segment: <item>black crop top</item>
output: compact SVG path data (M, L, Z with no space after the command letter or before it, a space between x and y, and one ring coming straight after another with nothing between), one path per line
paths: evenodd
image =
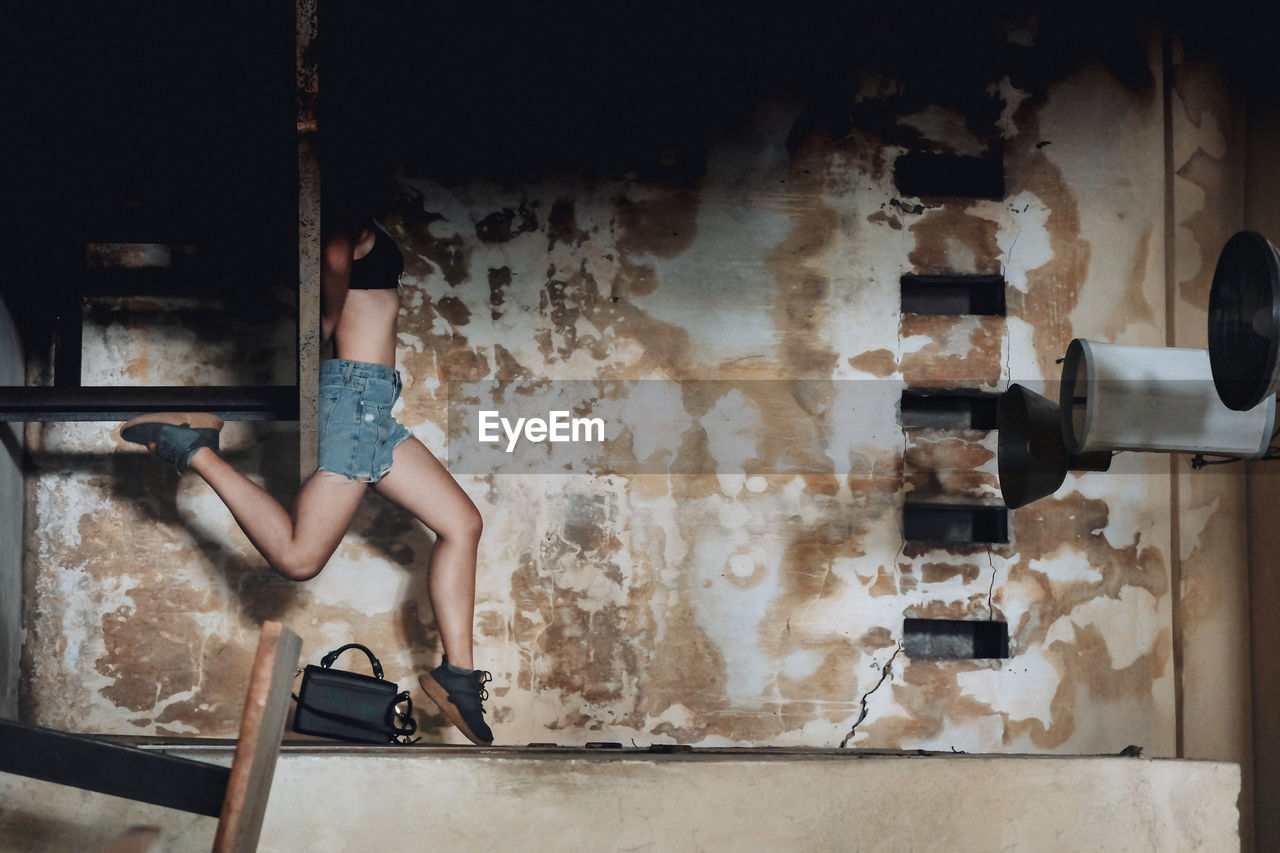
M373 223L375 238L373 246L365 256L353 261L349 288L364 290L397 288L404 268L403 256L393 239L377 224Z

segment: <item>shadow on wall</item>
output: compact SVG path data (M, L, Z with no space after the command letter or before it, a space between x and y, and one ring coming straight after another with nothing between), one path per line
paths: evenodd
M224 576L227 587L235 592L240 611L252 622L287 619L290 612L308 603L307 585L291 581L271 570L255 549L229 547L226 526L212 527L201 511L211 506L223 522L232 522L222 505L203 500L210 490L193 475L181 478L167 465L147 453L134 451L105 453L97 446L83 451L50 450L33 452L28 456L35 471L57 471L78 480L84 479L106 488L104 502L129 507L129 525L160 526L189 534L206 570ZM402 568L411 579L403 611L403 631L412 648L435 648L434 618L428 607L420 614L418 602L426 602L426 576L435 539L433 534L410 514L369 490L352 523L349 534L362 541L362 558L381 558ZM237 469L253 472L263 488L285 507L292 506L300 485L297 475L298 438L295 426L261 422L229 424L226 432L236 431L231 448L224 445L221 455ZM0 430L0 437L14 462L20 462L24 451L8 430ZM91 423L82 426L108 434L116 425Z
M374 644L393 678L407 675L406 656L419 668L435 663L439 645L425 587L435 537L412 516L370 491L356 515L347 538L320 581L301 584L286 579L269 568L210 489L193 474L179 478L171 468L143 451L105 452L96 444L87 450L38 450L28 457L38 482L84 483L87 494L52 486L41 505L47 526L42 534L60 539L58 569L37 575L38 594L57 594L50 585L72 584L97 610L88 626L77 624L65 641L81 647L81 628L98 638L82 649L84 671L52 674L35 651L50 640L37 620L24 670L47 685L72 674L89 681L106 676L99 689L132 726L170 735L232 731L240 710L218 698L248 664L234 628L273 619L311 626L307 661L328 650L321 636L332 622L344 637ZM239 469L251 471L268 492L288 506L297 492L297 434L295 426L241 421L227 425L233 440L224 457ZM387 583L400 590L394 613L364 613L360 606L371 564L379 567L370 580L380 596ZM92 438L105 439L114 424L75 424ZM419 713L420 729L444 727L443 719ZM43 713L40 696L33 693L29 717ZM73 512L58 508L67 498L80 508Z

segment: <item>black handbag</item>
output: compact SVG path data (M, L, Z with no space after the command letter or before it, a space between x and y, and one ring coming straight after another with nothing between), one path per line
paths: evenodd
M372 743L408 742L408 737L416 731L416 723L412 718L412 703L408 691L398 692L396 683L384 680L381 664L367 647L351 642L323 656L320 666L308 665L303 671L298 693L293 696L297 704L292 728L297 733L327 737L351 742ZM343 652L353 648L363 651L370 660L373 676L333 669L332 665ZM407 706L403 712L398 709L401 703Z

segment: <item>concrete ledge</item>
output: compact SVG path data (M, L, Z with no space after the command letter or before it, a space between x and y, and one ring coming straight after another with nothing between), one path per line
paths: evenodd
M1239 767L1228 763L1109 757L875 755L827 750L708 750L668 755L618 750L289 747L280 756L262 835L262 853L381 851L389 848L418 849L560 851L568 849L917 851L1066 850L1238 850ZM0 847L7 851L86 851L140 822L165 827L174 853L209 849L216 821L0 775ZM230 759L224 747L191 747L166 751L207 761Z

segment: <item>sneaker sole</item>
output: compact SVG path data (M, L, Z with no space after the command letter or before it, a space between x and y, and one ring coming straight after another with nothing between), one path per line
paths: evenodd
M453 725L473 743L482 746L489 746L493 742L479 739L464 721L453 702L449 699L447 690L427 672L419 676L419 683L427 695L441 710Z
M185 413L181 412L161 412L147 414L136 417L124 423L116 430L116 434L123 438L124 431L136 426L149 423L156 423L180 426L185 424L195 429L206 428L221 430L224 425L223 419L211 414L202 412Z

